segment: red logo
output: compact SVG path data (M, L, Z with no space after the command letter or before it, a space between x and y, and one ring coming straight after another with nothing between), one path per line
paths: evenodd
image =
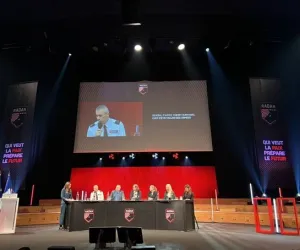
M84 219L87 223L91 223L89 222L93 221L94 217L94 210L92 209L85 209L84 212Z
M27 108L25 107L20 107L18 108L14 108L11 114L10 121L12 125L16 128L20 128L24 123L25 118L27 114Z
M165 212L165 216L166 220L170 223L173 223L175 220L175 211L172 209L166 209Z
M147 92L148 94L148 85L146 84L139 84L139 86L138 90L140 94L145 95Z
M128 209L125 209L124 216L125 219L129 222L131 222L134 218L134 209L130 208L126 208Z

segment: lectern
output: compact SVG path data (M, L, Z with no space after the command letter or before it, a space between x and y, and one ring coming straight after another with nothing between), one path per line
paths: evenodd
M0 234L15 234L17 216L19 204L19 199L16 194L3 194L2 200L1 198L0 200Z

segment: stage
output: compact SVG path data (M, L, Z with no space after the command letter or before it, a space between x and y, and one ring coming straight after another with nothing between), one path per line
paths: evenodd
M197 249L210 250L240 250L271 249L275 250L290 249L299 249L299 238L295 237L278 235L268 235L256 234L254 226L250 225L220 224L218 223L199 223L200 229L196 231L190 232L143 230L145 244L154 245L160 250L193 250ZM75 246L76 250L81 250L94 249L94 244L88 244L88 231L75 232L59 231L57 226L34 226L32 227L18 227L15 235L0 235L1 249L10 250L17 250L23 246L27 246L34 250L39 250L46 249L50 246L56 245L67 246Z

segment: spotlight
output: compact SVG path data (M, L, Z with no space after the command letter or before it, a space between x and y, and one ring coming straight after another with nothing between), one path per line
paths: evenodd
M209 52L211 50L208 48L206 48L206 52Z
M135 157L135 155L133 153L129 155L129 158L134 159Z
M135 45L134 47L135 51L139 52L140 51L142 50L142 46L140 45Z
M165 160L165 157L162 157L163 160Z
M102 161L102 158L99 158L100 161Z
M268 196L264 193L263 192L262 197L266 197Z
M115 156L114 158L114 154L110 154L109 157L109 159L114 160Z
M300 197L300 193L297 193L296 197Z
M72 56L72 54L70 53L67 55Z
M122 157L122 160L125 160L125 157Z
M184 50L185 49L185 45L183 44L179 44L181 45L178 45L177 49L178 47L178 50Z
M158 158L158 154L156 153L151 156L156 159Z
M185 159L188 159L188 156L185 156Z

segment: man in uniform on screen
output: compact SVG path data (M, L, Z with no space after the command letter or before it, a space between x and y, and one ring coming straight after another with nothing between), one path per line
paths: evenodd
M87 133L87 137L109 137L126 136L125 128L123 123L121 121L110 118L109 114L109 110L105 105L101 105L96 108L96 117L97 121L92 124L88 127Z

